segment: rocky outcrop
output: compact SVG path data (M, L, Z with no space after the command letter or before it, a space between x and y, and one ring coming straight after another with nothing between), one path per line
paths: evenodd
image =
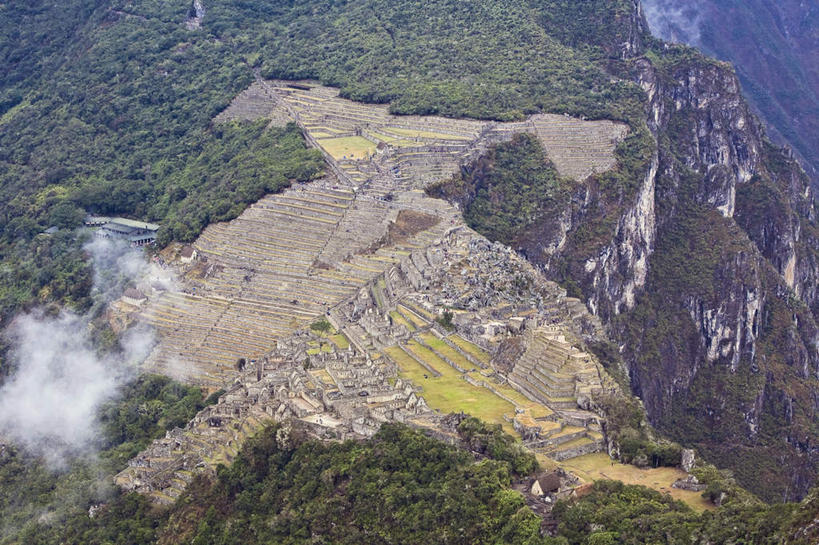
M816 3L799 0L747 0L739 4L717 0L644 0L652 29L658 36L673 41L683 41L735 64L745 95L761 114L773 140L781 144L786 143L802 156L799 161L807 168L816 188L819 181L819 161L815 152L819 147L819 118L816 107L819 84L819 59L815 53L819 48L819 34L807 30L816 28L818 12Z
M645 126L655 144L655 152L646 159L637 184L630 180L615 187L603 176L593 176L574 187L568 211L550 215L518 234L515 242L528 259L578 293L620 343L634 392L641 396L653 424L679 441L700 447L711 460L734 468L744 484L766 497L792 499L803 495L819 472L818 436L812 429L819 406L819 360L817 328L819 268L816 208L807 177L786 151L773 146L743 98L738 80L730 65L708 59L686 47L654 44L655 55L644 55L648 40L622 40L618 47L608 47L611 56L626 60L613 69L632 78L645 91ZM631 31L639 34L642 24L641 6L635 1ZM772 473L783 465L792 468L787 477ZM729 444L748 455L730 456Z
M819 269L815 198L806 175L786 151L776 148L768 142L761 124L742 97L738 80L728 65L699 58L692 61L683 61L660 76L648 60L638 61L640 84L652 98L650 122L654 132L671 138L673 150L668 150L700 179L691 197L696 201L717 210L724 216L735 219L762 254L785 280L789 287L811 307L815 316L819 309L816 291ZM682 174L673 170L665 173L666 177L674 178Z
M188 30L194 30L200 27L205 14L205 9L202 0L193 0L188 11L188 17L185 23Z
M584 267L590 278L590 287L587 303L592 312L605 318L633 309L635 302L635 294L644 288L647 278L649 256L652 254L656 232L655 201L655 184L657 172L658 160L655 155L644 178L634 203L619 220L612 242L601 250L598 255L587 260Z

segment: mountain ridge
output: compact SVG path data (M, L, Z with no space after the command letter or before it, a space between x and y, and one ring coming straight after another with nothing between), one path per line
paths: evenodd
M307 150L296 127L212 122L256 76L317 80L340 87L343 97L382 104L394 114L433 114L514 122L544 112L613 120L629 126L626 136L614 146L615 168L571 178L522 140L510 148L502 143L475 161L466 161L449 194L467 214L478 198L472 222L527 257L605 322L618 345L602 364L625 373L632 389L641 396L653 425L670 437L698 447L708 460L733 469L739 481L770 501L801 499L816 480L819 454L815 422L819 396L816 316L819 267L815 201L804 173L787 152L771 144L741 96L737 77L730 67L686 47L666 44L649 36L641 2L456 2L441 0L425 4L385 2L248 3L207 5L197 28L188 27L189 4L75 2L62 10L86 24L55 53L45 46L41 54L57 68L46 82L22 77L34 68L12 54L3 59L16 70L19 84L3 90L0 161L4 316L34 302L87 305L88 271L73 232L87 211L118 213L162 222L160 243L193 241L208 225L234 218L264 194L316 180L322 167L319 153ZM301 202L287 203L287 214L337 218L340 202ZM376 309L391 301L388 275L366 289L354 309ZM382 330L413 322L404 315L374 311L366 322L368 336L377 340ZM341 151L342 161L362 184L376 177ZM358 253L343 261L342 267L380 270ZM600 441L596 431L569 428L564 438ZM253 284L253 270L230 279L239 292ZM53 20L36 24L59 25L59 8L39 5ZM423 287L415 262L401 271ZM322 275L333 276L326 263L309 261ZM437 165L417 177L425 181L441 173ZM410 257L433 265L439 253ZM427 354L417 338L407 354ZM23 32L6 41L37 41ZM381 187L384 207L396 196ZM536 210L519 199L539 196ZM491 176L503 167L520 176ZM550 384L560 390L566 377L557 375ZM411 139L436 139L415 130ZM491 215L495 228L477 225ZM280 306L299 307L292 295ZM481 289L498 279L479 279ZM232 250L252 252L238 243Z

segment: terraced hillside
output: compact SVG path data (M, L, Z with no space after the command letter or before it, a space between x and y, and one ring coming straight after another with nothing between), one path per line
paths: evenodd
M415 199L400 200L392 205L359 197L349 190L340 188L335 180L329 178L306 187L296 187L281 194L269 196L254 205L234 221L210 226L194 244L202 260L186 274L183 292L166 292L147 305L142 314L143 319L157 327L161 341L146 363L148 369L216 389L231 379L238 358L255 359L274 348L277 340L323 315L331 307L352 296L356 290L412 249L440 236L447 224L441 223L402 242L367 254L366 249L386 232L388 224L402 206L414 206ZM442 216L455 213L447 204L436 202L426 204L425 209L436 206Z
M197 471L212 471L217 463L230 461L245 438L268 419L297 419L319 437L359 437L372 435L382 422L398 420L433 428L441 414L464 411L501 425L535 451L559 461L603 449L600 417L590 404L592 394L617 390L595 359L573 345L602 334L601 326L580 303L505 245L492 244L466 226L459 211L445 201L428 197L422 190L429 183L450 175L464 162L523 130L538 135L546 143L559 169L579 177L614 165L613 146L626 133L623 126L609 122L589 122L558 116L536 116L523 123L499 123L390 115L388 107L358 104L339 98L333 89L308 84L258 80L217 117L216 122L265 118L273 125L294 121L301 127L309 143L323 152L330 171L323 179L263 198L232 222L210 225L194 244L196 255L191 262L175 264L182 274L181 288L152 295L139 315L158 329L160 342L145 364L149 369L213 389L229 389L217 406L152 446L118 477L121 485L166 503L179 495ZM513 369L494 362L500 344L515 338L526 347ZM318 339L314 331L305 337L308 325L335 333Z
M453 174L459 166L486 148L488 144L510 139L515 133L530 132L540 139L561 175L581 180L596 172L603 172L615 166L614 151L617 143L626 136L627 128L624 124L604 120L588 121L561 115L543 114L531 116L526 122L504 123L444 118L432 116L398 116L389 114L389 105L362 104L338 97L338 90L304 82L268 81L258 80L238 97L216 120L269 118L274 126L296 120L313 140L342 170L355 185L367 186L372 194L385 194L393 191L419 188Z
M214 389L230 381L239 358L256 359L274 347L277 340L315 320L414 249L426 247L449 229L463 224L458 212L446 203L425 197L420 191L425 185L453 174L461 164L485 150L490 145L522 131L534 132L544 141L558 168L568 175L583 176L614 165L614 146L625 134L625 126L607 121L592 122L552 115L537 115L522 123L499 123L431 117L390 115L387 105L366 105L339 98L337 90L304 82L258 81L240 95L214 121L269 119L271 124L298 123L310 143L322 150L332 173L322 180L263 198L232 222L210 225L194 244L202 259L186 276L182 291L164 294L146 306L142 317L159 329L160 343L147 362L146 368ZM418 229L394 244L383 242L401 209L437 219L435 224Z

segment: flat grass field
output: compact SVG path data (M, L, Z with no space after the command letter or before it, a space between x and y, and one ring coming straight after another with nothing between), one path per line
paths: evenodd
M437 352L445 356L464 369L469 370L475 366L461 354L454 349L445 342L434 335L429 333L425 333L420 335L420 336L424 343L431 347Z
M344 334L334 334L329 337L330 339L339 349L344 350L348 349L350 345L349 341Z
M571 471L585 480L589 481L605 479L614 480L619 480L627 484L642 485L664 493L668 493L675 499L683 501L698 512L715 508L712 504L702 497L702 493L671 488L671 484L678 479L686 477L686 473L677 468L664 467L647 469L641 469L631 465L627 465L611 460L606 453L596 453L575 458L559 463L563 468Z
M510 422L504 419L504 415L513 417L515 406L524 409L524 413L519 417L531 419L546 417L553 413L549 408L526 397L507 385L492 383L491 379L481 375L480 370L468 373L474 378L491 384L494 389L506 398L501 397L488 389L470 384L463 379L460 373L435 353L415 340L410 340L406 349L396 346L386 350L387 354L399 365L401 376L410 380L423 388L422 395L430 407L445 413L462 411L482 419L488 422L501 424L507 433L518 436ZM421 339L431 348L449 358L469 371L474 366L460 354L444 342L430 333L421 334ZM412 354L440 373L441 377L434 377L422 366L406 353ZM559 425L552 422L542 421L538 423L545 429ZM477 346L469 344L475 351L479 350Z
M348 159L363 159L366 155L374 153L377 145L365 138L360 136L352 136L348 137L317 139L318 143L332 156L336 159L342 159L345 157Z
M430 407L445 413L462 411L490 423L501 424L507 433L518 436L510 423L504 420L503 415L514 415L514 406L486 389L474 386L461 379L458 372L440 359L436 362L424 359L440 373L441 377L434 377L399 346L394 346L386 349L386 353L399 367L401 377L411 380L423 388L422 395ZM416 354L425 354L429 351L418 350ZM424 378L425 373L429 378Z
M518 391L507 385L499 384L496 383L492 385L495 390L514 402L517 407L527 409L527 414L532 418L538 418L545 417L553 413L551 409L537 402L530 400ZM468 371L475 367L465 357L443 341L431 333L420 334L421 339L429 346L433 348L435 351L444 355ZM480 376L480 369L476 372L471 374L474 378L491 383L491 379L486 377ZM552 424L548 422L541 422L540 424L543 428L547 428ZM480 350L477 346L474 350Z

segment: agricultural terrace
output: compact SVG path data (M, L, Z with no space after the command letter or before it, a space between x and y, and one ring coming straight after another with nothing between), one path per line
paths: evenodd
M488 365L490 361L490 355L484 350L456 334L450 336L448 339L461 349L475 358L479 361Z
M347 137L318 139L319 145L336 160L345 159L362 159L374 153L376 149L376 144L366 138L358 136L349 136Z
M431 320L435 317L427 313L428 314L422 314L414 308L409 308L408 306L398 305L397 310L404 318L417 328L421 328L427 326L429 323L427 319Z
M408 331L412 332L416 330L416 326L406 318L398 311L391 311L389 314L395 324L402 325L406 327Z
M396 127L385 127L384 131L401 137L416 138L424 138L442 140L450 140L467 141L472 140L468 137L451 134L421 130L400 128Z
M475 366L459 352L454 349L443 340L430 333L426 333L419 335L422 341L436 352L444 356L462 368L468 370L472 369Z

